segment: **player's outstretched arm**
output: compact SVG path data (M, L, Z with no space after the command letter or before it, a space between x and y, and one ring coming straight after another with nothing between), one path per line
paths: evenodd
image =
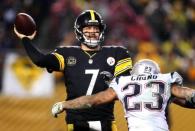
M59 65L55 63L59 63L58 62L54 55L49 54L47 55L44 54L35 47L31 41L33 38L34 40L34 38L36 34L36 30L32 35L28 36L27 36L18 32L15 27L14 25L14 31L18 38L22 40L22 43L28 55L34 64L35 64L40 67L45 67L50 70L57 70L59 69Z
M176 97L173 99L173 101L174 103L179 105L183 107L190 108L195 108L195 90L187 87L182 87L182 88L177 85L173 85L171 89L172 94Z
M36 30L32 35L28 36L27 36L18 32L15 26L14 27L14 31L18 38L22 40L22 43L29 57L30 57L34 64L39 65L37 66L41 66L39 64L40 59L44 57L44 54L42 53L34 47L31 41L33 38L34 40L34 38L36 34Z
M90 108L90 107L98 105L107 103L113 101L117 96L115 92L112 88L109 88L106 90L90 96L82 96L78 98L71 100L59 102L55 103L52 108L52 112L53 116L58 117L56 116L64 111L64 110L69 109L81 109Z

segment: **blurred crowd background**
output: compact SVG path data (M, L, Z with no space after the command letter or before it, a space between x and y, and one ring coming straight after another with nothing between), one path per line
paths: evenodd
M156 60L161 66L163 72L177 71L183 75L185 82L189 82L193 83L195 80L195 6L195 0L22 0L18 1L14 0L1 0L0 9L0 54L1 68L3 63L3 56L11 51L22 50L20 43L13 32L13 24L17 13L21 12L25 12L31 15L36 20L38 34L34 42L37 46L43 50L52 51L56 46L71 45L79 44L75 38L74 29L74 22L78 14L85 9L94 9L100 13L103 17L104 21L107 25L104 45L122 45L128 48L134 61L143 58L150 58Z
M5 68L6 56L9 54L15 53L22 54L22 56L26 56L23 48L20 42L13 32L13 26L16 14L20 12L23 12L27 13L33 17L37 25L37 35L33 43L44 52L49 52L53 50L58 46L73 45L79 44L75 37L74 30L74 22L77 16L85 9L93 9L99 12L102 16L107 26L105 34L105 41L103 45L122 45L128 48L134 62L142 58L149 58L157 61L160 65L163 73L174 71L178 71L184 79L184 82L188 84L195 84L195 0L1 0L0 7L0 86L2 90L3 84L4 74L6 74ZM55 82L60 82L62 76L57 74L55 77ZM32 65L26 64L25 68L32 67ZM25 69L23 68L17 71L20 73ZM32 77L25 83L28 84Z

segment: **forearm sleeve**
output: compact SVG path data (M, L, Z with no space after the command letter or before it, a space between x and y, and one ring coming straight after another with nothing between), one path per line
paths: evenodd
M41 67L45 68L44 67L51 71L52 70L53 72L53 70L57 71L59 70L59 66L58 62L59 63L55 56L51 54L46 54L46 55L44 54L35 47L31 41L32 40L30 40L27 38L23 38L22 41L22 43L26 51L26 52L34 64L35 64L40 67Z
M38 66L42 66L40 67L44 66L42 64L44 63L41 63L41 60L46 56L42 53L37 49L36 49L28 38L23 38L22 41L22 43L28 55L32 61L32 62Z

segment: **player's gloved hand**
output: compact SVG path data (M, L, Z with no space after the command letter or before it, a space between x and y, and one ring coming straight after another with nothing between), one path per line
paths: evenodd
M64 111L63 106L63 102L58 102L54 104L52 108L52 115L57 118L58 114L62 113Z
M21 39L23 39L25 37L29 38L30 40L34 39L35 35L36 35L36 31L31 35L27 36L18 32L15 26L14 27L14 31L18 38L19 37Z
M109 85L111 80L113 79L113 76L110 72L106 71L102 71L101 73L100 71L100 75L107 85Z

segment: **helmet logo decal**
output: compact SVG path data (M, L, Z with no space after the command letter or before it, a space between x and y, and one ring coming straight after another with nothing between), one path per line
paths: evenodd
M77 60L76 59L75 57L71 56L67 58L67 64L68 66L72 66L76 65Z
M151 73L152 69L152 67L146 66L144 70L144 73Z
M107 60L108 65L113 66L115 63L115 59L112 57L108 57Z

